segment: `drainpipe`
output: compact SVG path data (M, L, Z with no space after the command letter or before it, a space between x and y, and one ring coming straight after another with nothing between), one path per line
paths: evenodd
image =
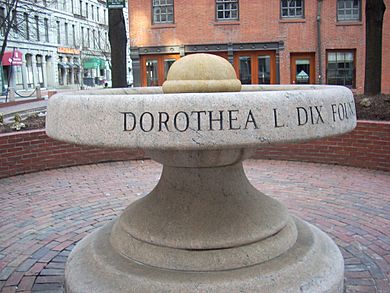
M318 66L319 72L318 79L318 83L321 84L323 83L322 68L322 49L321 30L321 21L322 3L323 1L322 0L318 0L317 13L317 46Z

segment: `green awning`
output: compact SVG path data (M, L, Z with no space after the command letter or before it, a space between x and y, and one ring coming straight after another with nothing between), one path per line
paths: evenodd
M90 58L83 60L83 68L86 69L90 69L97 68L104 69L106 64L106 61L100 58L94 57L92 58Z

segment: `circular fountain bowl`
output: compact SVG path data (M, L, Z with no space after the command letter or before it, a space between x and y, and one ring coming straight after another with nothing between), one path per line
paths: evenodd
M262 144L283 143L316 139L346 133L355 128L356 120L354 99L350 90L344 87L334 86L310 86L276 85L274 86L242 86L241 92L181 93L163 93L161 88L138 88L99 90L57 94L49 100L46 122L46 131L49 136L56 139L81 144L108 147L142 148L152 150L212 150L228 148L249 148L258 147Z

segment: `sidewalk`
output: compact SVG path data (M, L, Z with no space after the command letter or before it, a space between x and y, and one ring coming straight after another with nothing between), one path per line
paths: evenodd
M160 177L161 165L151 161L129 161L72 167L16 176L0 180L0 292L63 292L65 262L70 252L78 241L120 214L128 204L150 192ZM345 292L377 292L386 293L390 291L390 173L339 166L295 162L248 160L244 164L246 173L253 185L264 193L277 199L287 206L290 212L317 226L333 238L343 254L345 262Z

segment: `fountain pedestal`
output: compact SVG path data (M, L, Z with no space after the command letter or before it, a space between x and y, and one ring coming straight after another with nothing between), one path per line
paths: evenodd
M147 149L150 157L164 165L160 181L151 193L130 205L117 219L82 240L70 255L66 267L66 292L275 292L342 292L344 267L341 254L334 242L324 233L310 224L291 216L283 205L255 189L246 178L241 162L251 155L254 148L264 143L305 140L347 132L356 126L352 93L342 87L247 87L245 92L221 92L221 81L226 91L237 91L235 74L228 62L218 57L202 54L183 58L172 66L165 89L168 93L145 93L147 89L132 89L125 94L115 90L110 92L92 92L77 96L56 96L49 101L47 131L50 136L63 140L92 145L140 147ZM210 75L211 69L219 66L223 69ZM65 122L61 120L69 115L71 119ZM191 93L170 93L178 91Z

